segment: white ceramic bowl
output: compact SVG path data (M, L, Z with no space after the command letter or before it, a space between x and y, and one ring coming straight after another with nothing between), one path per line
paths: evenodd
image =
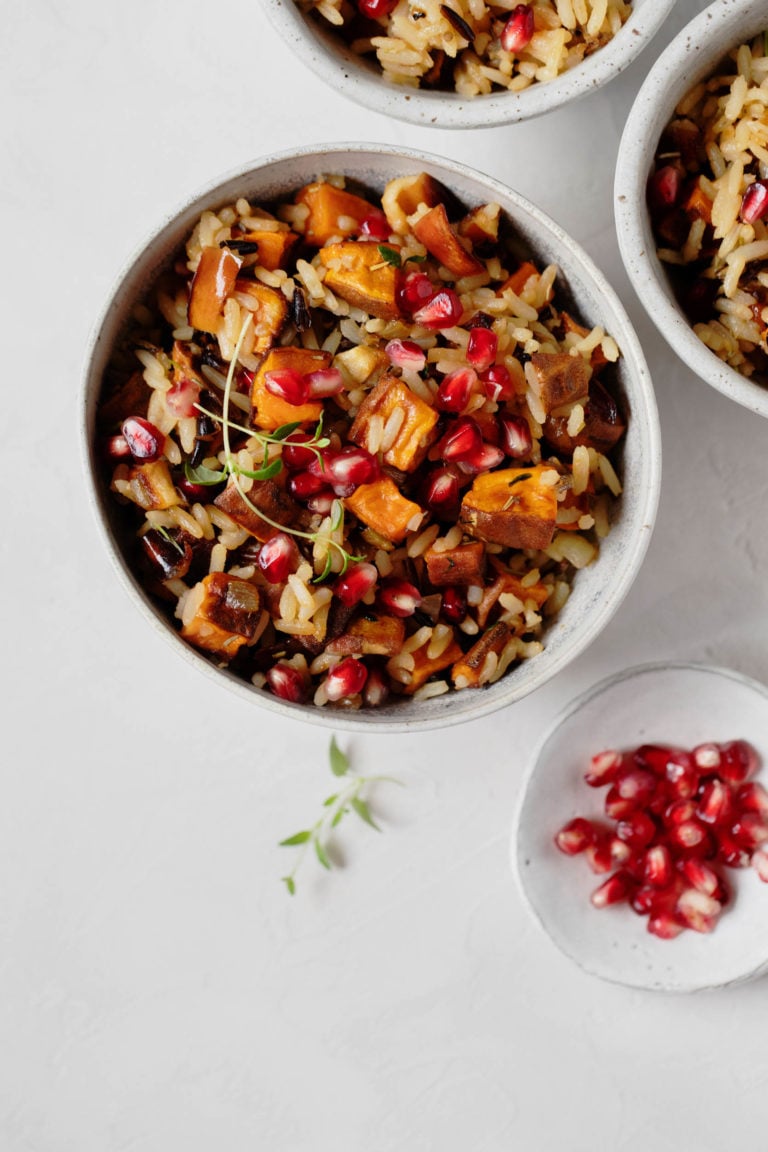
M416 124L442 128L482 128L514 123L533 118L595 91L621 73L640 53L672 10L675 0L634 0L631 14L619 32L604 48L588 57L582 64L548 82L534 84L520 93L504 92L469 98L450 92L403 87L385 80L375 58L362 57L354 53L324 19L303 14L293 0L266 0L267 13L300 62L309 65L321 79L354 101L374 111Z
M591 756L604 748L632 748L644 743L670 744L690 748L707 741L748 740L768 765L768 688L730 670L683 663L640 666L601 682L572 703L552 726L533 755L516 820L512 844L512 862L526 899L536 919L558 947L586 971L607 980L634 987L673 992L687 992L730 985L756 977L768 969L768 888L751 869L724 871L735 896L710 936L686 930L674 940L664 941L646 932L646 920L623 904L596 911L588 896L601 883L581 857L565 857L553 844L553 835L573 816L601 817L605 789L591 789L582 777ZM759 775L765 784L767 772L764 766Z
M646 187L658 142L680 99L696 84L709 75L729 50L761 33L768 25L768 14L764 0L716 0L680 32L652 67L637 97L625 125L618 155L614 193L617 234L623 261L637 294L664 338L687 365L710 385L757 414L768 417L768 392L724 363L699 340L677 302L664 267L658 258L646 201Z
M524 697L557 674L597 636L619 606L641 565L654 523L660 484L660 439L654 395L643 354L634 331L616 295L592 262L555 223L523 198L494 181L460 165L414 151L359 145L334 145L270 157L211 186L169 217L122 273L95 330L86 365L82 417L86 462L94 508L119 574L148 623L172 641L183 659L216 682L228 685L250 703L333 728L364 726L368 730L404 731L443 726L479 717ZM544 653L524 663L489 688L452 693L426 701L395 702L380 709L355 712L288 704L220 669L179 639L174 629L146 595L128 567L119 539L114 502L105 489L94 445L95 410L105 366L133 305L142 297L159 271L169 264L204 209L220 206L242 196L265 203L288 194L323 173L342 173L379 192L390 178L423 170L435 176L469 207L495 200L502 205L522 244L544 264L558 263L563 271L561 281L581 317L603 325L616 339L621 350L617 381L622 405L629 418L622 459L625 492L620 502L617 519L595 563L578 574L570 600L546 632Z

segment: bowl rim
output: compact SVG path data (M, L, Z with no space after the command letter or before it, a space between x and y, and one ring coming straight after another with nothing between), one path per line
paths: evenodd
M509 863L517 889L529 913L543 934L560 953L589 975L618 986L672 995L730 988L746 983L768 973L768 955L762 964L729 980L718 983L693 982L677 984L673 987L640 983L607 974L571 952L562 942L551 934L532 898L523 877L518 839L518 830L521 824L529 788L545 747L558 730L573 716L590 703L618 684L662 672L678 671L702 673L729 680L760 695L768 703L768 685L746 674L725 666L690 660L662 660L631 666L602 678L587 688L562 708L538 741L529 758L514 811L509 846Z
M89 502L109 556L124 589L152 627L190 665L228 687L253 706L266 709L285 718L292 716L317 726L342 730L395 733L441 728L482 718L525 697L553 678L597 638L622 603L638 573L648 548L658 508L661 482L661 435L653 385L639 339L618 295L585 251L549 216L516 191L466 165L414 148L356 142L312 145L271 154L232 169L177 205L122 264L92 329L85 351L81 374L79 414L79 442ZM180 638L160 615L124 561L99 496L97 454L91 436L97 384L95 365L104 331L113 310L118 308L122 288L144 256L163 240L164 235L185 213L198 213L220 197L230 182L243 181L275 165L337 154L404 160L439 167L447 181L454 172L492 195L534 221L559 248L566 247L599 294L608 303L625 328L619 343L635 390L633 400L643 408L643 460L647 473L642 491L637 493L637 531L628 539L615 581L603 592L587 627L570 639L570 643L541 666L534 660L526 663L531 670L525 685L516 687L509 677L498 682L507 684L507 692L474 694L447 693L453 705L443 713L425 717L406 715L407 705L401 705L386 717L373 711L347 712L288 703L254 688L229 670L217 667Z
M621 257L635 292L658 331L682 361L710 386L754 413L768 418L768 390L754 383L718 358L696 335L675 299L664 267L658 258L646 205L646 186L652 167L657 142L678 101L726 55L730 48L755 35L767 24L763 0L750 0L734 5L734 0L716 0L684 27L655 62L635 98L620 141L615 171L614 196L616 230ZM754 29L733 35L735 28ZM709 42L718 47L706 49Z
M542 115L568 102L584 97L623 72L647 45L672 11L676 0L646 0L633 4L629 17L611 41L577 66L550 81L534 84L519 93L503 92L466 98L457 93L425 90L389 84L376 67L337 42L332 28L319 26L319 34L313 34L310 14L302 12L294 0L266 0L267 14L290 48L302 46L301 59L316 75L347 97L369 109L410 123L445 129L495 127L519 122Z

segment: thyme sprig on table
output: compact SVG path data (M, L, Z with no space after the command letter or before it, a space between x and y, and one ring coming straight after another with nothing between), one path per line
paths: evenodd
M231 478L237 492L244 503L262 520L277 530L322 546L326 553L324 569L313 582L319 582L325 579L333 569L333 550L338 553L343 563L339 574L345 574L349 564L364 558L352 554L332 536L334 532L343 531L344 509L340 500L334 500L331 510L331 524L329 533L308 533L273 520L250 500L241 483L242 477L258 481L270 479L279 474L283 466L280 457L270 462L268 456L270 444L280 444L301 425L299 421L282 425L271 434L238 424L229 418L230 396L240 352L252 318L247 315L237 339L225 382L221 416L196 403L197 411L208 416L221 425L225 463L220 471L201 466L194 468L185 463L185 475L189 481L206 486L213 486ZM262 466L256 470L249 470L240 465L232 452L230 438L230 431L239 431L263 444L264 454ZM302 441L301 446L314 452L322 467L321 450L330 445L330 440L322 434L322 414L311 441Z
M365 794L370 786L378 782L387 782L400 785L401 781L385 775L366 776L350 772L349 758L338 746L334 735L329 745L329 760L332 773L342 781L342 786L323 801L323 810L318 820L310 827L281 840L279 846L300 848L293 869L281 879L290 895L294 895L296 890L296 874L307 852L313 850L318 862L329 871L334 865L329 850L329 838L347 814L354 813L367 825L377 831L381 831L372 814L370 806Z

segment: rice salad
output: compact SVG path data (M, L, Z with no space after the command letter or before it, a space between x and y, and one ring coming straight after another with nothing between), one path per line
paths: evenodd
M115 523L129 566L187 643L263 691L295 703L346 708L375 707L395 697L421 699L491 684L543 650L548 624L566 603L577 571L596 561L621 489L616 456L626 425L614 392L618 346L602 327L583 324L558 283L556 266L541 267L515 242L513 225L494 203L466 209L438 182L423 173L391 180L380 198L335 176L321 176L281 204L255 205L244 199L203 214L185 246L133 314L131 326L110 360L97 413L99 445Z
M732 51L713 75L687 92L662 136L648 188L648 201L660 258L666 265L677 297L702 342L723 361L758 384L768 385L768 57L765 33Z
M511 0L451 0L448 4L435 0L295 0L304 12L315 14L340 32L355 53L375 58L385 78L398 85L444 89L469 97L507 90L517 93L537 82L545 82L578 65L587 56L604 46L618 32L631 13L631 4L620 0L538 0L530 5Z

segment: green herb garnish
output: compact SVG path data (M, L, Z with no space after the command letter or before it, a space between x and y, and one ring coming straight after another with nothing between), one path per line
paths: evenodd
M397 268L400 268L402 263L400 254L394 249L386 245L381 244L377 246L379 254L384 262Z

